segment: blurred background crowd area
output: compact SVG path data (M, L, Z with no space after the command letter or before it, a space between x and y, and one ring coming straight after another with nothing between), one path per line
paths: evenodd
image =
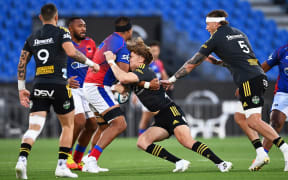
M59 10L59 25L66 26L67 18L75 16L83 17L87 25L87 35L93 38L97 44L114 31L113 26L115 17L122 15L131 17L135 36L140 36L147 42L157 39L161 44L161 51L160 58L163 62L168 74L172 75L187 59L191 57L210 36L206 30L205 17L210 10L217 9L223 9L229 14L228 19L230 24L247 34L253 49L260 63L264 62L275 49L286 44L288 40L288 0L282 0L84 0L0 0L0 85L0 127L4 128L0 137L6 136L5 131L11 134L20 134L27 124L27 109L23 109L18 103L17 80L17 66L21 50L27 37L41 25L38 17L41 6L47 3L54 3ZM223 102L229 100L235 100L233 91L235 90L230 73L227 69L204 62L202 65L175 86L174 97L180 104L185 105L185 99L192 93L202 91L199 96L206 96L201 100L193 101L186 104L214 104L213 97L215 95L219 99L218 106L215 111L203 110L205 116L218 117L223 111ZM279 74L276 66L267 73L271 85L266 96L266 114L269 114L270 104L273 99L273 84ZM27 68L27 81L31 83L35 72L35 65L33 57ZM239 130L232 130L238 127L234 123L232 117L227 122L231 121L229 127L225 126L230 135L241 134ZM199 108L190 116L202 116ZM128 130L133 137L135 127L131 125ZM205 90L211 91L214 95L205 94ZM187 110L186 114L192 111ZM52 120L51 129L54 122Z

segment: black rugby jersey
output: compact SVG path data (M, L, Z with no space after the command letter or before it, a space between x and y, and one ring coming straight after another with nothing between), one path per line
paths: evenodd
M140 87L135 84L131 86L133 90L141 102L149 111L154 112L161 110L161 109L166 107L173 101L166 95L165 91L161 85L159 90L151 90ZM155 72L151 69L150 69L148 65L142 64L134 71L132 72L135 73L138 77L139 79L139 83L141 81L146 81L148 82L155 78L156 78L156 76Z
M61 27L57 27L50 24L45 24L42 28L29 36L25 43L23 50L28 51L33 54L36 64L36 73L34 83L47 83L66 84L67 77L66 76L67 68L66 70L67 60L67 56L62 46L63 42L71 41L71 37L69 31L65 28Z
M202 54L208 57L210 53L214 52L214 53L224 61L224 63L228 65L231 72L233 76L234 82L238 85L248 80L261 75L266 75L262 69L260 64L256 58L249 41L247 37L244 33L239 30L228 25L221 25L218 29L201 47L199 51Z

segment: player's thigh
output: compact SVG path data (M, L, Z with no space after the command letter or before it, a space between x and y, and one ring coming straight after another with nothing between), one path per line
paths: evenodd
M152 144L150 143L161 141L168 138L169 136L169 134L167 130L163 128L154 126L153 126L149 128L140 136L139 135L138 142L147 143Z
M93 85L94 86L86 85L84 87L84 93L85 97L87 100L97 111L98 112L103 115L103 113L112 107L113 107L119 104L115 101L114 96L112 92L110 87L104 86L106 87L100 87Z

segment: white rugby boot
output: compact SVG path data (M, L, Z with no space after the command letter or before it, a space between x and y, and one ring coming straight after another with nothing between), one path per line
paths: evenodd
M254 160L249 168L250 171L259 171L262 167L270 162L270 159L267 153L265 152L263 147L261 147L256 149L257 155L255 160Z
M232 167L232 163L230 162L225 161L221 162L221 163L216 165L221 172L229 172L229 171Z
M27 174L27 161L26 157L22 156L20 156L17 163L15 168L16 174L16 178L19 179L28 179Z
M99 167L98 167L96 158L92 156L91 156L85 161L87 162L83 165L82 172L98 173L99 171Z
M69 168L68 168L66 164L66 160L64 160L60 159L59 161L58 159L58 163L55 171L55 176L58 177L74 178L78 178L78 175L74 173L73 174Z
M172 170L174 171L172 172L182 172L186 171L189 167L190 166L190 162L186 160L182 159L178 161L175 163L176 168Z

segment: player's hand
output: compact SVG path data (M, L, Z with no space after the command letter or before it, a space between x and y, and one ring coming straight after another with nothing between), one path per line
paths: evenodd
M100 68L99 64L93 63L95 64L91 67L93 72L95 73L99 71L100 69Z
M70 88L74 88L75 89L80 87L80 85L78 81L74 79L78 77L79 76L73 76L68 79L68 84Z
M151 80L150 83L149 89L152 90L159 90L160 89L160 85L159 80L158 78L155 78Z
M239 98L239 88L237 88L235 92L235 97Z
M210 62L210 63L215 65L219 65L223 64L223 61L221 60L217 60L214 56L210 55L205 59L205 61Z
M112 53L114 52L110 51L106 51L105 53L104 51L104 55L105 57L107 62L111 60L115 60L114 61L116 60L116 55Z
M120 84L115 84L114 87L115 91L116 91L121 94L123 94L128 91L126 90L128 89L124 88L126 87Z
M29 108L29 104L30 102L29 98L30 96L30 92L28 90L24 89L23 90L19 90L19 97L21 105L27 108Z
M168 80L160 80L161 84L164 88L166 90L167 90L174 84Z

